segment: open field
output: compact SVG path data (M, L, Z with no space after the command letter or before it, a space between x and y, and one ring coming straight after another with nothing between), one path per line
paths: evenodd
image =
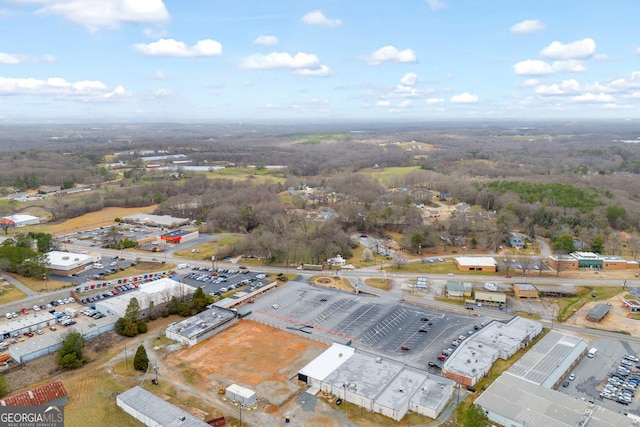
M3 282L2 285L0 295L0 304L4 304L20 300L26 296L23 292L7 282Z
M137 208L125 208L113 207L105 208L99 211L88 213L75 218L70 219L61 223L48 225L42 225L29 227L29 231L40 232L44 232L59 236L73 233L95 227L115 225L114 219L119 218L138 213L150 213L155 210L156 205Z
M242 237L239 235L226 235L218 239L213 240L185 250L175 251L174 254L179 257L192 260L211 260L211 256L217 256L221 248L234 243ZM200 252L192 252L193 248Z
M28 277L23 276L18 274L5 272L7 273L4 273L13 277L20 282L32 290L36 292L44 292L57 290L62 289L66 287L75 287L76 285L72 283L62 281L52 280L44 280L40 278Z

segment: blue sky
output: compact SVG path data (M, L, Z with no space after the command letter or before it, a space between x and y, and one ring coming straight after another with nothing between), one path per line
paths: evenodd
M103 121L177 121L181 122L255 120L389 120L597 118L638 118L640 110L640 0L398 0L254 0L0 0L0 123Z

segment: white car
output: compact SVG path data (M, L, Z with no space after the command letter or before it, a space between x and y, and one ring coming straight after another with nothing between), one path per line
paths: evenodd
M6 313L5 316L7 319L11 319L13 317L12 314L13 313Z
M36 305L34 305L33 308L34 311L40 311L40 307Z
M271 306L275 309L277 309L281 306L278 304L274 304Z

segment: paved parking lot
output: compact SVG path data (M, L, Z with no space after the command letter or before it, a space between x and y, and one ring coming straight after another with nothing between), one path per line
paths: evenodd
M640 392L637 392L630 405L624 405L613 400L600 397L600 393L607 383L607 380L620 364L624 356L628 354L635 355L640 354L640 346L623 341L599 339L590 345L599 349L595 358L589 358L585 355L563 381L568 381L568 387L559 386L558 390L562 392L583 400L594 401L599 405L616 412L623 413L627 412L640 416ZM571 373L575 375L575 380L571 381L568 377Z
M192 269L186 270L178 270L174 275L184 283L196 287L203 287L203 291L207 294L214 296L218 296L235 289L244 288L248 290L252 288L257 288L268 282L264 281L266 274L251 272L246 269L221 269L213 270L212 268L200 267L193 267Z
M463 315L428 307L399 302L393 299L354 294L338 290L324 288L295 281L291 281L257 300L253 306L241 308L240 312L252 310L254 319L279 328L294 329L303 326L301 332L315 339L329 343L333 341L344 342L351 341L353 346L400 360L411 365L426 369L428 362L442 363L436 359L442 350L452 347L452 340L475 331L474 327L488 320L478 316Z

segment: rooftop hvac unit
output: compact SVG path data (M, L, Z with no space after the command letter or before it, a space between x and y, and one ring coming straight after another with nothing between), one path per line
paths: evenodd
M471 363L471 359L467 359L466 363L467 361L467 363Z
M382 361L383 360L379 357L378 356L375 360L375 363L381 363Z
M64 260L68 260L71 258L68 256L63 256L62 259Z
M475 373L476 372L476 368L472 368L472 373Z

